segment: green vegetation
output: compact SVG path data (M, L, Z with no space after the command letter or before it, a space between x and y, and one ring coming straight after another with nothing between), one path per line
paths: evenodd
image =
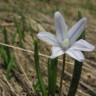
M81 11L84 16L87 15L88 14L91 15L93 21L92 21L94 24L93 15L96 20L96 7L95 2L93 2L90 0L84 0L84 3L80 3L80 1L79 0L77 4L75 1L77 0L70 0L70 2L67 0L65 2L56 0L29 0L33 2L30 2L26 0L25 1L21 0L20 2L18 1L12 2L8 2L0 6L0 12L5 12L7 14L8 11L8 16L1 16L0 14L0 19L1 21L6 19L6 17L10 21L3 21L10 24L10 22L15 24L11 25L13 26L15 30L12 30L12 33L9 32L7 27L1 27L0 25L0 33L1 37L3 37L2 43L15 46L16 45L21 48L26 48L25 43L25 38L27 34L31 34L32 36L29 37L33 37L30 39L36 38L37 37L32 35L34 34L38 34L29 26L28 28L26 21L26 19L30 17L35 20L39 23L43 23L43 17L44 14L45 18L48 17L45 15L50 15L48 19L52 16L53 16L53 12L57 11L57 10L62 12L67 20L71 18L72 21L68 21L69 24L73 23L74 19L79 20L81 17ZM59 91L57 88L57 72L58 58L54 59L48 59L48 63L46 64L48 69L47 70L48 78L47 76L48 81L46 82L45 82L41 73L41 67L39 66L42 66L40 60L41 60L39 54L39 47L41 51L41 49L38 45L39 42L37 40L32 40L34 41L34 45L31 41L31 46L34 46L34 57L33 57L35 64L36 80L37 80L35 85L34 86L35 91L40 95L41 94L43 95L41 96L46 96L50 95L51 96L55 96L56 94L56 90ZM4 46L0 45L0 57L3 61L4 68L6 72L5 73L7 78L10 79L12 76L12 71L16 69L16 59L14 53L14 52L11 48ZM75 96L73 95L77 93L76 92L80 78L82 67L82 63L75 61L74 64L74 71L73 75L77 76L78 77L73 77L69 91L69 95L67 96ZM85 38L85 30L82 35L81 35L79 39L81 38ZM50 21L46 20L47 21L44 21L46 24L46 26L49 21L49 25L51 25ZM52 30L51 27L47 27L50 28L47 30ZM76 17L77 13L80 16ZM40 16L42 17L38 17L38 13ZM81 10L78 12L79 8ZM1 1L0 1L1 4L3 2ZM93 91L92 95L94 93L96 95ZM13 4L17 3L16 4L16 5ZM9 13L11 13L11 17L10 14ZM90 30L90 28L87 29ZM27 39L29 40L28 37ZM87 12L87 14L85 13ZM0 13L2 14L4 13ZM43 14L42 16L42 12ZM35 13L35 17L34 15ZM10 27L9 29L11 29ZM93 28L92 30L94 30ZM28 41L27 43L29 43ZM11 18L11 21L10 19ZM18 18L20 19L17 19ZM53 29L53 26L52 27ZM31 33L28 33L29 32ZM40 44L41 46L41 43ZM76 83L73 83L74 82Z

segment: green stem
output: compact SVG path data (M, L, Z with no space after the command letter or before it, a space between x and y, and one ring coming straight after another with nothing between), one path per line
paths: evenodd
M75 60L74 71L73 70L73 75L71 83L68 94L68 96L75 96L78 86L81 75L82 67L83 63L79 62ZM78 39L78 40L81 39L85 39L85 30L80 36ZM82 14L80 10L78 12L78 19L79 21L82 17Z
M62 85L64 73L65 65L65 53L63 56L63 61L61 74L60 87L59 92L59 96L61 96L62 89Z
M81 62L75 61L74 69L73 74L73 75L71 83L68 94L68 96L75 96L78 86L81 75L82 67L83 63Z
M48 66L48 96L55 96L56 88L57 74L57 69L58 59L56 58L54 59L49 59Z
M38 81L38 82L40 85L40 89L42 93L42 96L47 96L46 91L45 85L41 75L40 67L39 58L39 49L38 51L39 47L38 49L38 44L36 40L34 40L34 46L35 44L34 52L35 66L36 73Z

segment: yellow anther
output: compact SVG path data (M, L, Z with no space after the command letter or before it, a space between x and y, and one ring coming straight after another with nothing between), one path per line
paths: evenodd
M69 39L64 39L63 44L63 46L69 46Z

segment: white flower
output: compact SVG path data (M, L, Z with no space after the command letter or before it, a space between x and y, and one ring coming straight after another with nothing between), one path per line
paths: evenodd
M39 39L44 41L52 45L53 46L52 49L52 53L51 58L56 58L56 57L61 55L63 54L67 54L69 55L80 62L84 61L84 56L82 52L80 51L92 51L96 48L93 45L82 39L81 39L77 41L76 41L81 34L83 32L86 25L86 23L87 19L84 17L80 20L69 30L68 31L68 27L63 17L60 13L61 12L56 12L54 18L55 16L55 23L56 31L56 35L54 35L48 32L41 32L37 34L39 35L37 35Z

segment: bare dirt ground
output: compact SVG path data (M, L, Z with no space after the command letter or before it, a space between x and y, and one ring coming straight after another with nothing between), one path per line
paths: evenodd
M24 41L25 49L29 50L33 50L32 39L32 38L36 38L36 34L40 31L42 31L46 30L55 33L54 23L54 19L53 15L56 10L59 10L64 16L66 21L70 26L70 27L76 22L78 14L78 10L81 10L83 16L86 16L88 19L88 25L86 31L86 38L88 41L96 46L96 1L94 0L67 0L52 0L48 2L43 2L36 0L0 0L0 27L6 27L7 30L9 34L10 45L12 45L12 38L13 34L16 30L14 23L14 18L19 22L21 22L21 15L23 14L25 18L24 27L25 36ZM24 52L20 50L10 48L10 50L14 53L16 60L17 67L13 72L11 80L7 80L6 76L6 72L2 65L3 63L1 58L0 62L0 96L34 96L33 94L33 90L32 86L34 82L33 76L34 77L35 76L34 63L33 54L29 52ZM86 58L83 67L80 83L78 87L78 89L77 96L96 96L96 49L95 52L85 54ZM67 94L69 85L70 83L71 77L73 70L73 62L70 57L67 57L65 77L63 86L65 95ZM45 82L47 82L47 58L43 56L40 57L41 61L41 64L42 74L44 77ZM49 46L43 42L40 41L40 52L43 54L50 55L50 46ZM59 83L59 79L62 62L60 61L58 65L58 81ZM0 34L0 42L3 42L3 37L1 33ZM18 46L18 39L17 37L17 43L13 46ZM30 30L31 27L31 32Z

